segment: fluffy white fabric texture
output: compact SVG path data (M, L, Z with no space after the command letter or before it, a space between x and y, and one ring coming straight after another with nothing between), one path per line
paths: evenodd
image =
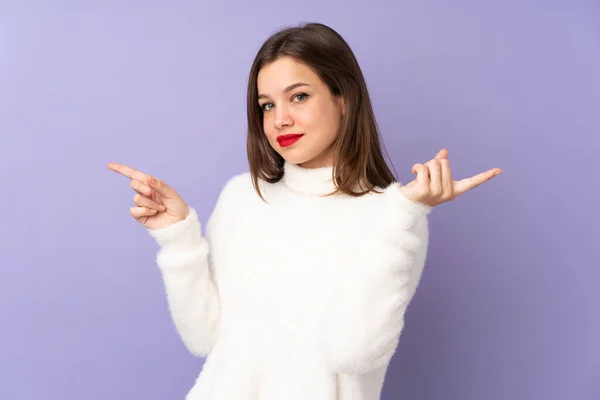
M186 219L164 229L148 230L160 246L157 262L165 284L168 303L176 329L191 353L206 358L200 374L187 396L187 400L379 400L389 362L397 347L404 324L404 316L421 277L428 247L428 206L410 201L400 191L398 182L362 197L344 195L322 196L334 190L331 167L308 169L286 162L283 180L273 184L259 181L266 203L254 191L249 173L234 176L225 186L203 233L196 212L192 207Z

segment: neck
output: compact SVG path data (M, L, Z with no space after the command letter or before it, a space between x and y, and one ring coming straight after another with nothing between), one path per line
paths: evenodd
M296 164L305 168L315 168L330 167L334 165L334 160L332 151L325 151L310 160L303 163Z
M284 174L282 180L285 185L291 190L298 193L311 196L321 196L326 195L336 190L332 175L333 169L332 165L310 168L296 164L293 164L286 161L284 165Z

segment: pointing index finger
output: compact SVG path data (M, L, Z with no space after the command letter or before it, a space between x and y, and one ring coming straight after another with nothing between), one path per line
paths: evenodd
M135 169L128 166L117 163L112 162L107 165L109 169L113 171L123 175L131 179L136 179L141 181L145 183L149 177L147 175Z
M142 173L142 172L128 166L112 162L108 164L108 168L131 179L136 179L147 185L152 189L159 193L164 198L174 198L177 194L175 190L161 180L150 175Z

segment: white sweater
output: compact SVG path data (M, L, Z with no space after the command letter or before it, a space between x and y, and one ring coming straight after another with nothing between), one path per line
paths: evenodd
M253 189L249 172L236 176L225 185L203 235L196 211L192 207L186 219L164 229L149 231L161 247L156 259L165 283L168 302L177 331L192 354L207 357L198 378L185 399L194 400L379 400L388 364L397 347L406 309L417 288L425 261L428 243L428 214L432 208L411 201L402 195L398 181L386 187L383 194L371 193L361 197L342 195L318 197L334 190L330 167L307 169L287 163L282 181L272 184L260 181L263 195L269 203L264 203Z

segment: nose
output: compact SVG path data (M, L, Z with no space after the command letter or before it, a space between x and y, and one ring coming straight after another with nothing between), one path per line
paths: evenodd
M279 106L281 107L276 107L275 111L276 115L275 114L274 124L276 128L280 130L293 125L293 119L288 111L285 106Z

